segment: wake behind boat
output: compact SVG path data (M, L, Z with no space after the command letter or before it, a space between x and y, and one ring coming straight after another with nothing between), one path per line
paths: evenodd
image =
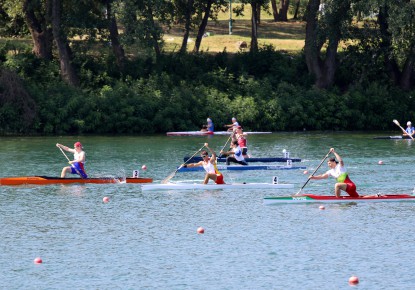
M275 204L280 204L295 203L299 204L310 203L335 203L366 202L400 202L415 201L415 195L404 194L388 195L389 194L383 195L363 196L357 197L343 196L339 198L335 196L327 196L308 194L304 194L300 195L289 196L271 197L264 197L264 204L268 205Z
M304 166L299 166L277 165L226 165L218 165L217 167L219 171L229 170L234 171L258 170L303 170L307 168ZM185 167L187 168L181 167L183 168L178 169L178 172L185 172L204 171L204 167L190 167L192 168Z
M221 184L203 184L199 183L195 184L187 183L168 183L164 184L142 184L142 191L173 190L210 190L225 189L223 190L230 189L283 189L292 188L295 186L292 184L256 183L243 183Z
M122 183L149 183L153 182L153 178L131 177L108 177L92 178L88 178L84 179L79 177L77 178L62 178L58 177L38 176L28 176L26 177L8 177L0 178L0 185L37 185L60 184L70 184L77 183L84 184L88 183L97 184Z
M245 161L249 163L250 162L262 162L266 163L271 162L286 162L291 159L291 162L301 162L301 158L296 158L276 157L258 157L256 158L245 158ZM197 156L191 158L187 156L183 158L184 162L196 163L202 160L202 157L198 156ZM217 158L217 162L226 162L226 158L224 157L220 157L222 158Z

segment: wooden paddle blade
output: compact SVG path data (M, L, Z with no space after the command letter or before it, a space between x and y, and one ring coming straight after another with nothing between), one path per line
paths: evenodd
M399 126L400 126L400 123L395 119L394 118L393 123L394 123Z
M165 184L169 182L175 175L177 172L181 167L178 168L178 169L173 172L163 180L162 179L161 184Z

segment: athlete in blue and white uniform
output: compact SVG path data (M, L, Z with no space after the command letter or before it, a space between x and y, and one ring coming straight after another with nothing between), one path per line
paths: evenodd
M228 128L227 131L233 131L238 127L240 126L235 117L232 117L232 124L224 125L225 128Z
M415 128L413 127L411 122L409 120L407 123L406 134L402 134L405 136L411 136L413 137L415 133Z
M77 174L79 174L82 178L86 178L88 177L86 173L85 172L84 165L86 157L86 153L83 150L82 144L80 142L76 142L74 145L74 149L68 147L58 143L57 142L56 146L74 154L74 160L70 161L69 162L70 166L64 167L62 170L61 174L61 178L65 178L66 173Z
M203 131L214 132L214 124L211 118L209 116L207 119L207 125L203 125L203 128L200 130Z
M231 144L231 146L232 150L227 152L220 151L221 155L226 156L227 156L226 160L226 164L229 165L230 165L230 161L231 162L237 163L243 165L248 165L248 164L245 160L241 149L239 145L237 140L233 140Z

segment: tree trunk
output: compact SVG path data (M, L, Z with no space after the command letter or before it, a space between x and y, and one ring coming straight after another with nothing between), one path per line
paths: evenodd
M318 49L317 38L317 21L318 23L317 15L318 9L320 2L319 0L310 0L307 6L306 16L307 14L306 23L306 30L305 45L304 49L306 62L309 73L315 76L316 80L320 78L322 73L321 68L320 50Z
M298 19L298 15L300 6L300 0L297 0L296 4L295 5L295 10L294 14L293 19L297 20Z
M412 48L410 55L406 60L403 68L399 86L404 90L409 91L412 87L412 80L414 72L414 56L413 58L414 52L414 48Z
M52 27L54 39L58 48L61 72L60 72L62 79L70 85L75 86L79 86L79 80L72 63L72 55L71 50L67 42L66 36L63 31L61 27L61 0L52 0Z
M251 39L250 52L252 53L256 53L258 50L258 46L257 27L257 18L256 20L257 12L257 3L254 1L252 1L251 5L252 9L251 20Z
M272 13L273 15L274 22L277 22L278 20L278 12L276 0L271 0Z
M347 12L347 8L350 8L350 2L346 1L343 2L344 7L337 7L336 14L330 16L337 21L336 22L327 33L328 37L320 42L318 40L318 13L320 2L320 0L310 0L307 6L306 17L306 35L304 52L305 52L306 63L310 74L312 74L315 78L315 85L319 88L329 88L334 82L335 73L337 68L337 64L336 62L338 45L341 38L340 22L345 20L340 17L337 13L343 14ZM322 45L327 40L328 44L324 61L320 57Z
M48 9L50 6L50 1L46 1L46 11L44 11L44 14L34 10L34 5L33 1L25 0L23 4L23 10L25 18L26 23L30 31L33 42L33 47L32 51L37 57L48 60L51 60L53 57L52 53L53 39L52 29L50 29L50 9ZM38 15L38 17L35 16Z
M123 48L119 41L119 37L118 28L115 15L113 14L112 10L112 6L113 0L107 0L105 4L106 4L108 23L108 27L110 36L111 45L113 52L115 56L117 65L121 72L122 71L123 71L125 63L125 53Z
M208 0L206 5L205 10L204 16L201 23L199 27L198 33L195 41L195 45L193 51L194 52L196 53L199 52L200 47L202 40L210 15L210 11L212 6L213 0Z
M256 19L258 26L261 22L261 5L258 5L257 3L257 15L256 13L257 19Z
M180 53L185 53L187 49L187 44L190 32L191 24L192 13L194 0L188 0L185 18L185 32L183 38L182 45L180 49Z
M287 17L289 5L289 0L280 0L280 10L278 14L278 18L277 21L281 21L284 22L288 21L288 15Z
M380 46L381 50L385 53L384 61L386 70L386 72L391 80L397 85L399 85L401 76L400 70L398 65L395 59L391 56L393 55L392 50L392 37L389 31L388 22L388 11L389 9L387 5L386 5L379 8L378 20L379 26L379 30L382 36L381 37L382 41L380 42Z
M161 54L161 50L159 44L159 37L153 28L152 30L151 28L152 34L151 32L151 37L153 41L153 46L156 56L157 59L159 59ZM154 28L156 27L154 20L153 12L152 7L153 6L149 5L148 4L147 17L150 22L151 27Z

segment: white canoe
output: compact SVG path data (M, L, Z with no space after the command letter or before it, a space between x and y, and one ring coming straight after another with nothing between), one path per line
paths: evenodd
M180 132L167 132L166 135L169 136L198 136L217 135L229 135L233 132L229 131L217 131L213 132L203 131L184 131ZM254 131L250 132L244 132L244 133L252 135L253 134L270 134L273 132L261 132Z
M294 184L284 184L262 183L243 183L221 184L216 184L212 183L210 184L192 183L194 184L188 183L178 183L156 184L148 184L142 185L142 190L145 191L168 190L206 190L229 189L285 189L294 188Z

